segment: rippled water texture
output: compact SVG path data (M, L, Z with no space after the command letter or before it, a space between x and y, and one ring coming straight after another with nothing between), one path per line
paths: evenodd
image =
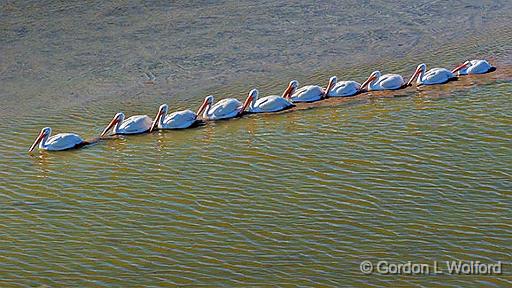
M0 72L1 118L4 123L0 132L0 287L62 287L261 286L363 287L432 286L467 287L486 286L511 287L512 169L512 106L511 31L503 17L511 15L510 3L497 1L469 4L455 1L449 6L443 2L347 3L234 4L227 2L144 6L130 1L124 4L51 4L2 2ZM169 103L172 109L197 108L205 95L242 98L254 85L265 95L280 92L293 76L303 84L326 83L329 76L362 81L376 68L409 76L420 61L449 68L466 58L489 58L499 67L495 73L469 77L438 87L410 88L390 93L369 93L346 99L333 99L273 115L256 115L211 124L195 129L111 139L83 149L59 153L25 153L42 126L51 126L55 133L73 131L87 138L97 136L116 112L154 115L160 103ZM456 259L505 263L502 276L400 276L364 275L358 270L361 260L429 263ZM157 75L156 84L143 84L145 71ZM396 32L379 34L389 25ZM315 19L306 21L297 11Z

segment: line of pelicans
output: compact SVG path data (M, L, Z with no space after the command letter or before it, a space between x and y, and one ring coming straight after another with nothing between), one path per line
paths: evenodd
M418 65L415 71L406 84L403 77L397 74L386 74L382 75L380 71L374 71L363 84L353 81L337 81L336 76L331 77L326 88L315 85L304 86L299 89L299 84L297 80L292 80L284 92L282 96L274 95L259 98L258 90L252 88L243 104L235 98L222 99L214 105L214 97L210 95L205 98L197 113L190 110L179 111L168 114L168 105L164 104L160 106L155 118L153 119L146 115L136 115L125 119L125 115L121 112L116 114L97 140L85 141L78 135L73 133L61 133L51 137L51 128L44 127L28 151L32 152L37 146L42 150L59 151L77 148L90 144L105 136L112 129L112 135L124 135L151 132L157 129L184 129L197 126L197 124L205 121L225 119L238 117L245 113L268 113L281 111L295 106L294 103L318 101L330 97L345 97L352 96L365 91L386 90L394 90L410 86L416 80L417 85L429 85L442 84L455 79L460 75L488 73L497 69L484 60L469 60L451 70L443 68L433 68L427 72L425 63Z

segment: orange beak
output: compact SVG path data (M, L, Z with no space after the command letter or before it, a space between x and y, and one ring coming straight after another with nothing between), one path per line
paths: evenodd
M251 95L249 95L245 101L241 109L238 114L239 115L243 114L252 101L253 100L253 96Z
M371 82L376 79L376 76L372 75L367 79L367 80L362 83L360 89L364 89L364 87L365 87Z
M43 132L40 132L40 133L36 139L35 140L31 147L29 148L28 152L32 152L39 143L41 142L45 135Z
M464 63L460 65L455 68L450 72L455 73L464 68L468 65Z
M153 122L149 131L149 133L154 132L152 131L156 128L159 121L162 116L163 116L164 110L159 110L161 111L158 111Z
M290 98L291 96L291 94L293 89L292 85L288 85L288 86L283 93L282 97L286 99Z
M334 84L330 79L326 88L325 88L323 93L323 97L327 97L328 94L331 89L333 88Z
M417 69L416 70L411 77L407 83L406 86L410 86L412 83L416 78L420 74L421 70Z
M100 135L100 137L103 137L110 129L120 121L116 118L115 117L103 131Z
M202 104L199 108L196 114L198 116L200 116L204 111L208 105L208 104L207 100L204 100Z

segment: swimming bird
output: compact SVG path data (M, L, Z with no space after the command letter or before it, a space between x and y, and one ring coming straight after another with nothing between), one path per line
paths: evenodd
M214 100L214 96L210 95L204 99L203 103L196 114L201 115L204 120L216 120L227 119L237 117L242 115L245 110L251 102L251 95L249 95L243 104L238 100L233 98L229 98L223 99L213 105Z
M328 91L327 96L330 97L343 97L352 96L360 92L361 90L361 84L355 81L341 81L337 82L337 77L332 75L331 80L333 83L333 87Z
M368 91L383 90L394 90L399 89L405 86L405 82L402 76L397 74L386 74L382 75L380 71L374 71L365 82L362 83L360 89L364 89L364 87L368 86Z
M157 128L160 129L183 129L188 128L197 122L197 114L190 110L177 111L167 115L169 108L167 104L162 104L159 109L149 131L150 133Z
M124 113L120 112L114 116L112 120L99 136L103 137L109 130L113 128L113 132L112 135L121 135L138 134L146 132L150 130L152 122L152 120L149 116L145 115L138 115L132 116L126 119Z
M461 75L476 74L482 74L494 71L497 69L486 60L468 60L451 71L453 73L457 73L460 77Z
M304 86L297 90L293 93L288 93L290 94L289 98L293 103L302 102L313 102L321 100L325 98L327 94L334 85L332 77L331 77L326 88L325 89L317 85L310 85ZM298 87L298 80L292 80L291 85L293 81L293 87Z
M407 86L411 85L415 78L417 78L417 85L429 85L442 84L447 82L451 80L455 80L457 78L452 72L447 69L443 68L433 68L427 71L426 70L426 65L427 64L423 63L418 65L414 73L408 81Z
M295 106L295 105L285 98L281 96L276 95L272 95L261 98L259 98L259 92L257 89L253 89L249 92L249 96L251 99L248 109L248 113L267 113L280 111L288 109ZM289 93L290 89L288 87L284 93Z
M59 151L72 149L81 147L85 145L92 144L91 142L85 141L78 135L73 133L61 133L51 136L52 130L50 127L44 127L41 131L28 151L29 152L33 151L39 143L39 149L51 151Z

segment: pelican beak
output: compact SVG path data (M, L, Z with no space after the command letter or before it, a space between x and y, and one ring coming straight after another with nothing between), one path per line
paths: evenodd
M361 90L365 88L363 87L365 87L371 82L376 79L376 76L375 75L371 75L367 80L362 83L360 88Z
M467 65L468 64L464 63L460 65L455 68L450 72L455 73L462 69L466 67Z
M199 108L196 114L196 117L201 115L204 111L208 105L207 99L206 101L205 99Z
M417 69L415 71L405 86L406 87L411 86L412 84L412 83L416 77L420 74L421 70Z
M45 135L43 132L40 132L40 133L36 139L35 140L31 147L30 147L28 151L29 153L33 151L35 148L42 140Z
M288 85L284 92L283 93L282 97L286 99L289 99L291 96L293 88L292 85Z
M149 131L149 133L153 132L155 128L156 128L160 118L163 116L164 111L163 110L159 110L161 111L158 111L153 122Z
M323 96L321 97L325 98L329 97L328 96L329 91L333 88L334 84L332 81L329 81L328 85L324 90Z
M114 118L109 124L103 131L100 135L100 137L103 137L110 129L116 125L119 121L117 118Z
M238 114L239 115L243 114L247 108L253 100L253 96L251 95L249 95L245 101L241 109Z

